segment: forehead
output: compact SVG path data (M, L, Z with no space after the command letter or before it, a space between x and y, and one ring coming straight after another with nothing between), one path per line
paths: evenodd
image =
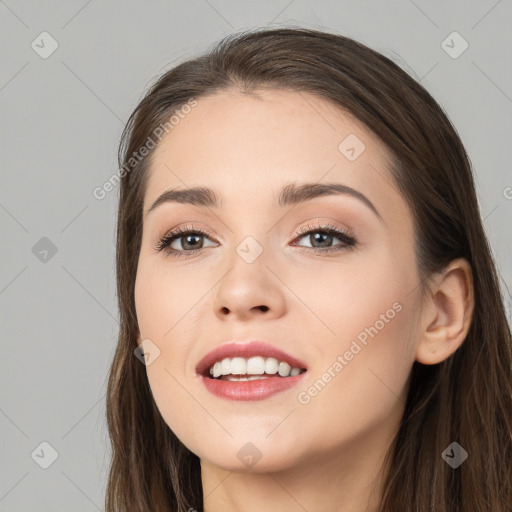
M231 90L198 99L195 107L190 109L159 143L152 156L144 204L145 211L162 192L169 189L205 186L221 192L223 206L243 206L249 199L262 205L277 204L277 194L284 184L307 182L338 182L354 188L375 199L374 204L383 202L383 186L391 184L388 168L389 153L379 139L360 122L328 101L310 93L279 90L262 90L253 95Z

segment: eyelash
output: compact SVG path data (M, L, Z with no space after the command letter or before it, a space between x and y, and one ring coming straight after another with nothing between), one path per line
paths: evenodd
M327 253L337 252L350 249L356 246L357 242L350 231L341 229L329 224L318 224L315 226L305 226L298 231L294 240L300 239L309 234L318 233L323 233L334 236L342 241L342 244L328 248L301 247L308 252L321 255ZM184 250L177 250L168 248L173 241L186 235L193 234L207 237L211 239L212 237L208 232L202 229L191 226L187 226L178 228L166 234L159 240L155 246L155 250L159 252L165 251L169 255L176 258L189 257L193 256L202 249Z

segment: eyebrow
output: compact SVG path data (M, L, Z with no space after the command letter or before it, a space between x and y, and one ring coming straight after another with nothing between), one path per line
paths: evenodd
M313 199L318 197L332 195L349 195L359 200L364 204L382 221L382 217L371 201L362 193L348 186L337 183L307 183L299 185L292 183L283 187L280 192L279 199L279 205L283 207L291 205L296 205ZM213 189L205 187L193 187L182 189L171 189L164 192L160 195L148 210L145 215L147 215L161 205L165 203L173 202L211 208L219 208L222 202L222 196L216 193Z

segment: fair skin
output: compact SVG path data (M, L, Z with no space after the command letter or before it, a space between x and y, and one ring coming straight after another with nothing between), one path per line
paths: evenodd
M394 186L387 165L388 154L382 143L358 121L314 95L287 91L266 90L252 96L235 90L200 98L197 104L159 144L154 154L144 200L143 234L134 294L141 341L148 338L162 351L146 369L153 396L164 420L186 447L200 457L205 510L211 512L278 510L317 512L375 512L382 490L383 458L401 422L412 363L437 364L451 355L462 343L469 327L472 308L471 272L466 260L457 260L431 281L426 300L422 303L414 251L412 216L403 197ZM195 372L196 363L211 349L236 338L262 339L306 362L308 370L298 386L260 401L232 401L211 395ZM372 202L380 217L365 202L348 194L325 195L291 206L280 207L277 200L282 187L291 183L339 183L355 189ZM172 228L190 226L210 232L211 237L198 235L191 242L202 248L189 258L176 258L153 247ZM147 214L150 207L165 190L207 186L223 196L219 208L165 202ZM347 363L316 395L306 393L366 329L377 325L377 332ZM357 245L334 252L313 254L310 249L343 245L335 234L330 244L315 243L314 234L325 224L352 231ZM351 133L365 144L365 150L352 162L337 147ZM249 264L235 249L250 235L264 251ZM236 454L250 442L262 457L250 467ZM171 245L177 251L186 252L190 237L180 236ZM297 235L298 229L311 226L313 233ZM300 393L311 398L307 403L298 399Z

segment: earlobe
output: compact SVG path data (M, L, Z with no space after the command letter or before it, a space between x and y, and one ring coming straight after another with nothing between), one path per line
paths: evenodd
M464 341L470 328L474 306L474 297L473 280L471 268L467 260L460 258L453 261L437 276L432 280L430 295L425 299L424 310L421 317L420 333L416 353L416 361L427 365L438 364L453 354L461 345Z

